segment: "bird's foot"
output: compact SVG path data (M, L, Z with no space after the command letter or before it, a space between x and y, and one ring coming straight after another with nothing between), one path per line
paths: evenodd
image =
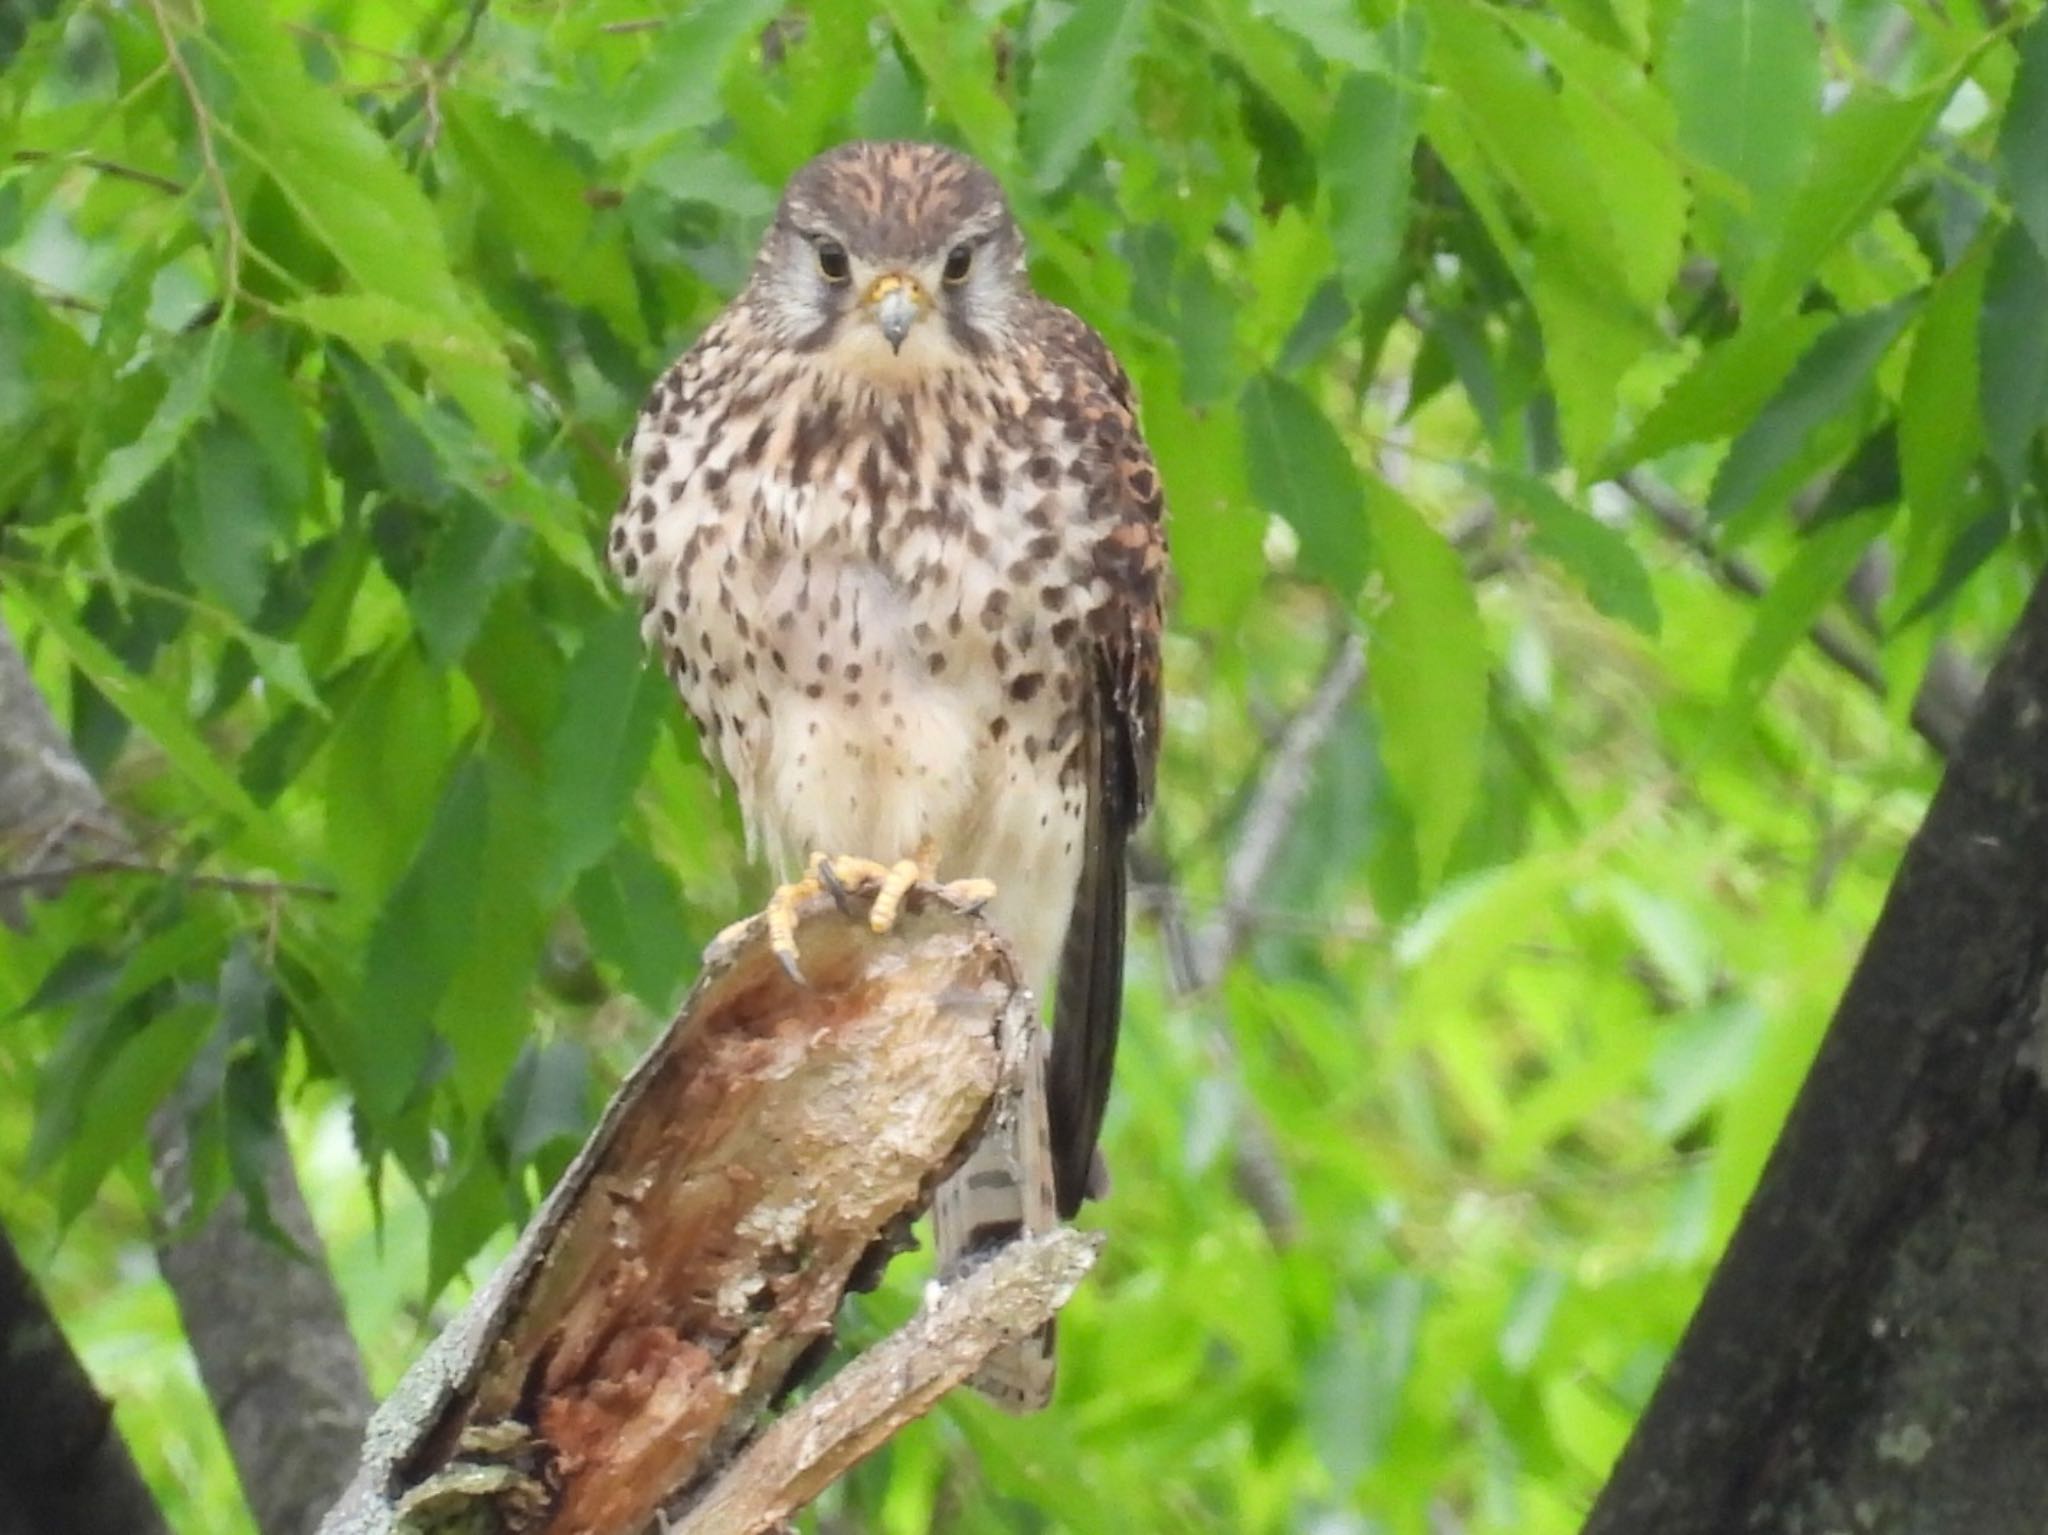
M766 907L770 948L787 975L798 984L807 984L799 964L796 934L803 904L820 894L829 894L845 916L853 917L852 896L871 886L879 888L891 876L891 867L863 857L812 853L804 877L776 888Z
M887 865L861 856L812 853L804 877L776 889L767 906L770 948L786 973L799 984L807 984L799 966L796 934L804 904L820 894L829 894L843 915L856 919L855 899L873 891L866 921L873 932L884 935L894 929L909 891L920 882L936 883L937 850L928 838L913 856ZM996 886L987 879L969 878L937 885L944 899L965 910L978 910L996 895Z
M874 933L885 934L892 930L899 915L903 900L911 888L921 882L935 883L945 898L954 905L970 911L978 910L996 896L996 886L988 879L970 878L939 884L937 879L938 851L933 839L925 838L912 857L899 860L887 869L869 913L869 924Z

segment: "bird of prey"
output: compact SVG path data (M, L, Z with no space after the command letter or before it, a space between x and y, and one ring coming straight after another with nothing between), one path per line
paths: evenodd
M1042 1144L983 1146L936 1199L941 1270L954 1271L990 1242L1050 1224L1105 1187L1097 1149L1119 1026L1125 919L1125 843L1150 801L1160 740L1160 598L1166 567L1160 480L1136 421L1131 382L1102 339L1075 315L1032 291L1020 234L997 180L970 156L922 142L853 142L820 155L793 174L742 291L656 383L631 436L629 486L609 536L609 562L643 604L645 635L666 666L709 754L735 785L750 844L791 880L770 904L772 942L797 974L796 904L823 889L876 888L870 921L886 930L909 883L947 868L994 884L988 915L1015 948L1029 982L1054 1003L1046 1092L1051 1167ZM1013 1409L1043 1405L1052 1383L1049 1334L990 1362L976 1384Z

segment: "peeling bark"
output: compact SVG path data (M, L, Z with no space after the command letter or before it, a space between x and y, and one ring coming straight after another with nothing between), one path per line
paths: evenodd
M2048 1521L2048 1024L2048 578L2043 579L2011 638L1918 833L1748 1209L1587 1527L1588 1535L1867 1531L2035 1535Z
M758 917L718 940L683 1011L628 1079L513 1254L373 1419L360 1475L323 1530L344 1535L472 1521L460 1527L569 1535L622 1535L721 1495L723 1473L827 1338L843 1294L895 1246L993 1114L1017 1113L1031 1014L1008 948L979 920L921 885L908 915L885 937L815 902L802 935L807 987L783 974ZM927 1409L942 1388L1052 1312L1087 1263L1061 1245L1054 1280L997 1287L979 1272L941 1294L1007 1298L937 1362L897 1379L890 1428ZM887 1434L848 1432L849 1464ZM755 1529L744 1520L692 1528Z

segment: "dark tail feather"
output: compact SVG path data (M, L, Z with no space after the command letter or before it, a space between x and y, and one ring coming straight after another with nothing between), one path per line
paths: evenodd
M1093 780L1089 797L1084 862L1061 955L1053 1017L1049 1102L1058 1207L1061 1218L1072 1216L1091 1193L1091 1175L1111 1081L1121 1015L1126 909L1125 846L1133 823L1135 803L1127 765L1105 730L1097 730Z

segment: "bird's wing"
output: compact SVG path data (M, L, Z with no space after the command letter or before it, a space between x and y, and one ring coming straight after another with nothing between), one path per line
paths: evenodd
M1083 864L1060 960L1049 1081L1049 1107L1060 1213L1069 1216L1102 1185L1095 1154L1110 1085L1121 1013L1126 895L1125 846L1153 797L1160 733L1160 639L1166 554L1160 481L1154 461L1138 429L1130 381L1100 338L1076 318L1060 310L1052 326L1055 355L1069 372L1070 399L1086 421L1095 449L1086 520L1095 533L1094 560L1104 593L1082 642L1090 652L1089 787Z

